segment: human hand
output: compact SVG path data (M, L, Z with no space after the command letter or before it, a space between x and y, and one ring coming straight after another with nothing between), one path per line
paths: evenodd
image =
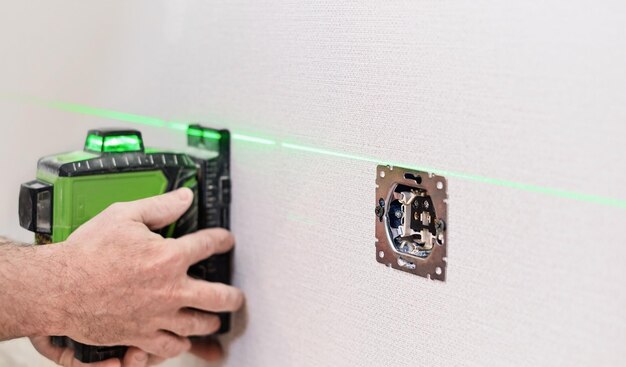
M116 359L109 359L101 362L91 363L83 363L74 358L74 351L69 348L63 348L52 345L49 337L45 336L29 338L36 350L45 357L59 365L65 367L143 367L154 366L161 363L166 359L152 355L134 347L130 347L125 354L123 361ZM200 339L192 341L191 353L209 362L220 360L223 356L223 351L220 345L216 340L210 339Z
M53 345L49 336L30 337L31 342L36 350L42 355L57 364L64 367L144 367L148 366L148 354L136 348L129 348L125 355L123 362L118 359L108 359L104 361L91 363L83 363L74 358L74 350L68 347L64 348Z
M51 308L58 317L47 330L48 335L66 335L79 342L91 345L132 345L157 358L171 358L189 350L192 346L187 336L212 334L219 329L219 317L206 312L231 312L239 309L243 302L243 293L234 287L191 278L186 273L191 265L216 253L224 253L232 248L234 240L228 231L221 229L207 229L175 239L165 239L151 230L162 228L178 219L190 206L193 196L189 189L181 189L171 193L132 202L114 204L75 231L64 243L49 246L51 262L60 265L58 288L51 298ZM58 358L64 358L63 351Z

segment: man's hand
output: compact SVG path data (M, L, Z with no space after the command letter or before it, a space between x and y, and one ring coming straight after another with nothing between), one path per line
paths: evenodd
M212 334L220 328L218 316L206 312L230 312L239 309L244 299L241 291L231 286L194 279L186 274L191 265L216 253L224 253L232 248L234 240L228 231L221 229L202 230L177 239L165 239L151 230L163 228L178 219L189 207L193 199L191 190L181 189L168 194L132 202L114 204L75 231L64 243L39 247L40 253L49 265L47 314L50 320L34 335L65 335L82 343L96 345L132 345L151 355L153 359L174 357L192 348L188 336Z
M65 367L120 367L122 366L120 360L116 359L109 359L101 362L91 363L89 364L80 362L80 361L74 358L74 351L69 348L62 348L52 345L51 340L49 336L40 336L36 337L32 337L31 341L36 350L45 357L59 365ZM147 363L138 364L127 364L122 367L145 367ZM129 350L125 356L132 362L134 358L134 352L132 355ZM139 358L147 361L148 358L144 351L138 351L144 355L139 355Z
M116 359L109 359L105 361L87 364L81 362L74 358L74 351L69 348L61 348L52 345L49 337L32 337L31 341L36 350L42 355L61 366L66 367L145 367L158 365L165 359L151 355L135 347L130 347L124 357L123 361ZM192 341L191 353L209 362L220 360L223 356L223 351L220 345L217 341L209 339L200 339Z

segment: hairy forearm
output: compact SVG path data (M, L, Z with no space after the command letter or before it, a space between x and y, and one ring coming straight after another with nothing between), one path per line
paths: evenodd
M36 246L20 244L0 236L0 340L9 339L26 336L53 334L60 329L62 324L62 307L59 307L59 302L62 298L62 291L59 280L63 272L63 267L55 258L53 249L46 246Z

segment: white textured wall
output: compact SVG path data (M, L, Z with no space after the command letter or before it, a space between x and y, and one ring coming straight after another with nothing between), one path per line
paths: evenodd
M331 1L88 1L6 1L0 14L0 90L171 119L208 121L241 132L353 154L624 199L626 182L626 3L620 1L551 0L506 2L492 0L343 2ZM374 164L236 141L233 148L234 178L234 230L238 239L235 280L247 293L247 317L240 316L238 336L232 341L226 366L619 365L626 359L626 270L625 209L523 191L451 177L449 181L449 262L447 283L434 282L387 268L375 262L373 238ZM29 234L18 227L16 201L18 185L33 176L37 156L78 147L87 127L121 123L3 100L0 105L0 232L28 240ZM0 344L0 366L42 366L24 341ZM144 128L147 144L177 147L183 139L158 128ZM202 366L190 360L169 362L168 366Z

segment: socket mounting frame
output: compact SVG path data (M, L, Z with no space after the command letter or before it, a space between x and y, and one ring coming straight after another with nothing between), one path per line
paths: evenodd
M448 226L447 209L448 199L446 178L432 173L394 166L378 165L376 173L376 216L375 235L376 259L380 263L399 270L434 280L445 281L447 260L447 232Z

